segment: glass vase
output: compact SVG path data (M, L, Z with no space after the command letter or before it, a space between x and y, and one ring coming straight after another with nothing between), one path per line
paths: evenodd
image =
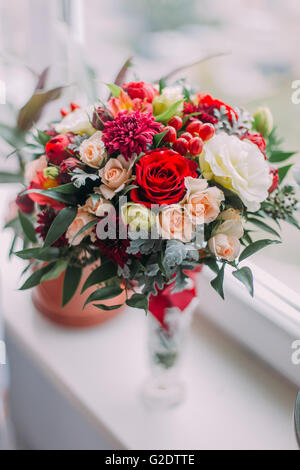
M187 308L183 311L176 307L168 308L165 314L164 323L159 322L156 317L151 314L147 316L148 330L148 357L150 368L150 374L143 385L142 392L142 398L147 407L159 409L166 409L178 406L183 402L186 396L186 388L181 376L181 365L193 312L195 307L196 299L193 299Z

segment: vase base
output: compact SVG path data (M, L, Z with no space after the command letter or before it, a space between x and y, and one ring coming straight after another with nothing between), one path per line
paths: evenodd
M170 383L168 382L164 382L160 379L151 378L146 380L142 387L141 393L143 401L147 408L161 410L165 410L169 409L174 408L180 405L185 401L186 395L186 388L184 383L180 381Z

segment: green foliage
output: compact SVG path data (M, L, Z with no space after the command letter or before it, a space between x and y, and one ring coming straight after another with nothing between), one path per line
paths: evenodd
M63 290L63 294L62 305L63 307L67 305L73 297L77 290L79 286L82 275L82 268L69 265L66 270L64 279Z
M44 247L48 247L52 245L63 235L74 220L77 214L77 208L73 207L67 207L59 212L52 224L48 232L45 242Z
M89 288L97 284L100 284L109 280L113 278L117 275L117 265L110 261L107 261L104 263L99 267L94 270L87 279L82 289L82 293L86 291Z
M165 123L169 121L176 113L183 102L183 100L180 100L175 103L168 109L166 111L159 115L155 117L156 121L158 122Z
M149 309L149 305L148 300L146 296L142 294L134 294L131 298L126 301L126 303L129 307L141 309L145 310L147 313Z
M284 161L290 158L297 153L295 152L285 152L280 150L276 150L275 152L274 150L269 158L269 162L272 163L279 163Z
M60 192L58 188L59 188L59 186L55 192L53 189L43 190L32 189L24 192L23 195L30 194L38 194L52 199L63 203L72 206L77 206L78 202L77 198L72 194L65 194Z
M249 292L252 297L254 296L253 275L251 269L247 267L243 267L243 268L237 270L232 273L234 277L240 281L247 288Z
M17 252L14 254L18 257L22 259L27 260L35 259L41 261L55 261L59 259L60 255L60 248L49 247L47 248L31 248Z
M109 89L111 93L114 97L119 98L121 94L122 90L118 85L114 84L112 84L106 83L106 85Z
M278 169L279 179L279 181L281 184L287 175L289 171L292 167L294 165L290 164L289 165L282 167Z
M155 135L153 139L153 144L155 148L159 148L163 140L163 139L168 132L169 131L165 131Z
M1 171L0 172L0 184L4 184L19 183L23 182L23 175L19 173L12 173Z
M71 242L72 245L76 239L81 235L88 231L96 225L97 225L99 221L100 220L97 219L93 220L88 223L78 231Z
M107 286L97 290L90 295L85 303L84 308L90 303L100 301L111 299L116 297L122 294L123 290L120 286L116 285L111 285L113 286Z
M95 174L87 173L82 170L78 168L77 168L73 171L72 176L72 181L74 186L78 189L79 189L87 184L87 180L90 180L94 182L100 181L100 179L99 175Z
M266 239L262 240L259 240L253 243L246 248L245 249L240 256L239 261L240 262L253 255L262 249L270 245L275 244L280 244L281 242L277 240L271 240Z
M24 233L28 240L33 243L37 243L36 233L32 222L28 216L23 213L20 210L18 211L20 223Z
M224 294L223 286L224 282L224 276L225 268L226 264L224 263L218 273L216 278L211 281L211 285L214 289L222 298L224 300L225 297Z
M20 111L18 118L17 124L18 128L24 132L26 132L32 128L33 126L39 119L45 106L50 102L58 99L61 95L62 87L58 87L48 91L36 91L25 105Z
M43 282L53 280L58 278L66 269L68 264L68 260L61 259L56 262L49 271L46 272L42 277L40 282L43 283Z
M20 289L21 290L27 290L32 288L35 287L40 284L42 279L44 275L51 271L51 270L55 265L55 263L51 263L47 265L40 269L35 271L26 281Z
M264 222L262 220L251 217L253 218L248 218L247 221L252 224L257 226L258 228L271 234L277 237L281 238L280 234L275 230Z

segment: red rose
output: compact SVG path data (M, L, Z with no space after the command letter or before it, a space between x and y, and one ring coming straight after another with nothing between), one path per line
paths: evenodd
M128 94L131 99L138 99L142 100L146 99L151 104L155 97L159 94L158 91L150 84L142 81L140 82L134 82L126 83L122 85L123 90Z
M186 192L185 181L185 177L197 177L197 163L184 157L172 150L164 149L157 149L146 153L136 164L136 184L140 187L131 191L131 199L135 202L143 204L147 207L151 207L151 204L157 204L161 205L168 204L175 204L182 200Z
M242 140L246 139L249 140L256 145L257 145L261 152L265 155L266 145L265 139L263 137L260 133L255 133L247 132L243 138L242 139Z
M80 162L78 159L70 157L63 161L60 165L59 171L60 183L62 184L66 184L71 182L71 181L72 175L71 177L70 172L73 172L76 168L80 168Z
M52 139L46 144L45 151L49 162L55 165L60 165L61 162L72 155L72 152L68 148L71 142L70 136L61 134L62 135L58 135Z
M16 201L16 203L21 212L27 214L32 214L34 210L34 202L30 198L28 195L24 195L22 191L20 194L18 194Z

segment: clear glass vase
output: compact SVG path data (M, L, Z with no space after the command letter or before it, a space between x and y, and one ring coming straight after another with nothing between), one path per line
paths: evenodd
M183 312L178 308L174 307L167 310L164 320L165 327L150 313L147 318L148 326L148 355L150 366L150 375L144 383L142 389L142 398L147 407L159 409L168 409L180 405L184 400L186 396L186 388L181 376L181 364L193 312L195 307L196 300L195 298Z

